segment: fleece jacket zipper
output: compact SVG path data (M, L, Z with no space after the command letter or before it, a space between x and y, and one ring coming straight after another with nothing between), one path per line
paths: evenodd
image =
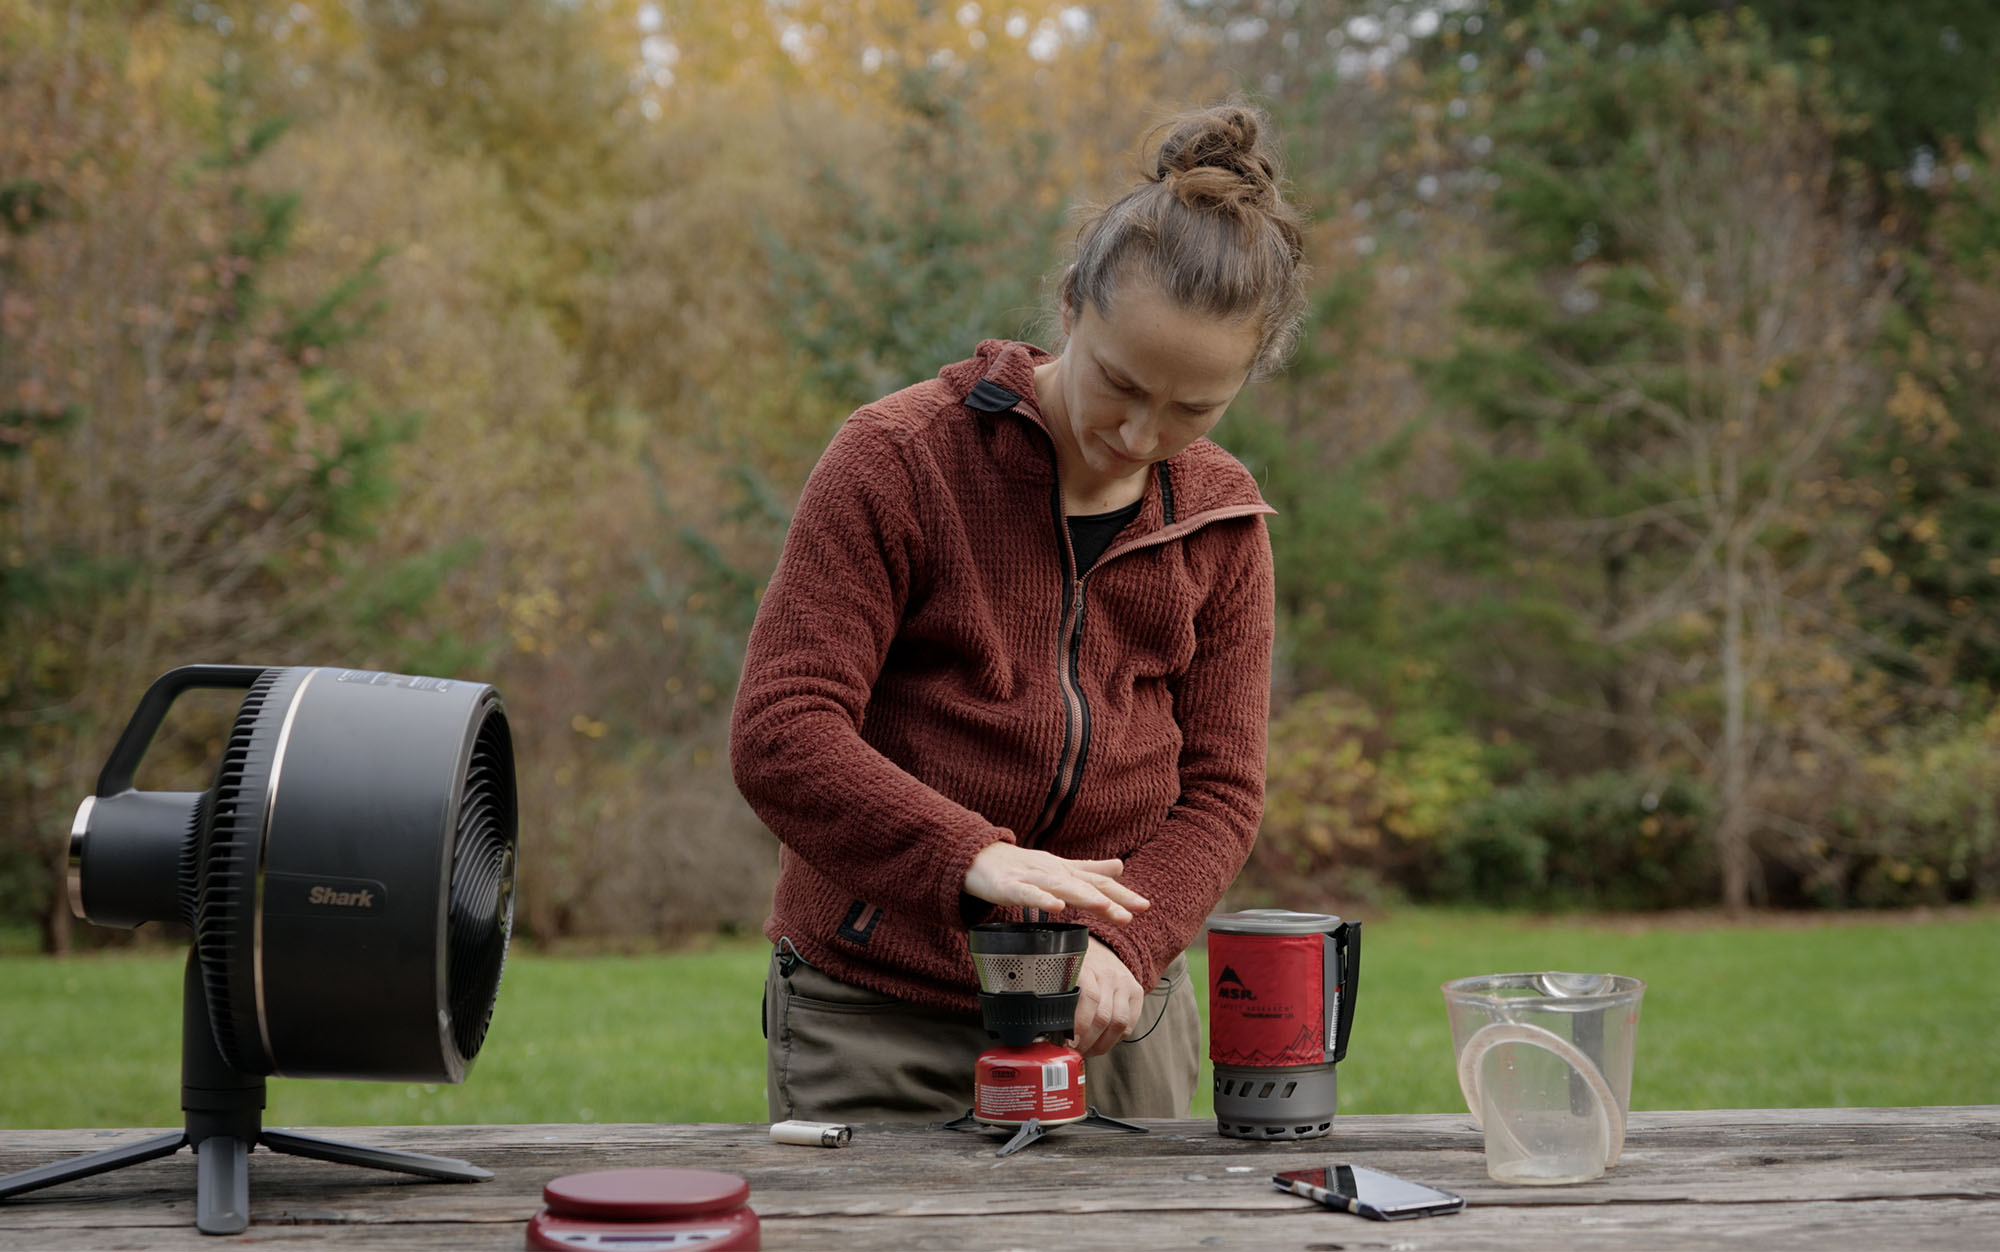
M1114 545L1100 556L1090 571L1078 572L1069 531L1054 438L1040 420L1016 408L1022 397L989 379L981 379L963 401L968 409L987 414L1010 413L1027 422L1047 439L1056 479L1050 493L1052 516L1060 545L1065 600L1059 619L1057 669L1058 686L1063 705L1064 736L1055 774L1039 817L1023 843L1035 848L1062 822L1078 794L1089 747L1091 712L1083 693L1080 670L1088 582L1093 573L1114 558L1140 548L1173 541L1214 520L1271 511L1264 504L1230 506L1179 519L1168 465L1156 464L1151 472L1160 489L1163 509L1162 527L1146 536ZM1023 910L1026 920L1040 920L1040 910Z
M1056 772L1046 801L1027 842L1033 846L1058 825L1077 792L1089 746L1090 710L1083 693L1080 672L1080 655L1086 607L1085 595L1090 571L1077 573L1074 549L1068 531L1065 505L1059 479L1051 493L1051 504L1061 549L1067 599L1060 618L1057 679L1064 712L1064 738Z

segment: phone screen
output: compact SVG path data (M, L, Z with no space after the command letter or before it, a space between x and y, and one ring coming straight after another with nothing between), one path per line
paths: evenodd
M1274 1184L1336 1207L1387 1218L1416 1216L1457 1211L1465 1202L1457 1195L1364 1167L1341 1164L1274 1175Z

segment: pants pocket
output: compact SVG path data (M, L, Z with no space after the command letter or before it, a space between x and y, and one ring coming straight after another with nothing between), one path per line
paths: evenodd
M1131 1037L1101 1056L1091 1058L1085 1063L1093 1102L1105 1113L1114 1117L1187 1118L1199 1069L1201 1031L1199 1014L1184 958L1176 958L1146 995L1139 1021Z
M836 1121L941 1120L962 1114L970 1104L974 1059L986 1043L978 1021L962 1021L918 1010L895 998L842 983L804 965L787 978L772 977L769 988L772 1004L769 1048L773 1114Z

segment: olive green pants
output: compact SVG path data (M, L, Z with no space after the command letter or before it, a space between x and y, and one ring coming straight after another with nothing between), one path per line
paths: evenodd
M764 1004L767 1045L767 1097L771 1118L843 1122L942 1121L964 1114L972 1106L975 1058L997 1042L987 1035L978 1016L929 1010L839 981L801 961L792 960L784 972L775 953L767 975ZM1176 957L1146 997L1132 1037L1085 1063L1086 1102L1113 1117L1187 1118L1200 1064L1201 1030L1197 1004L1184 957Z

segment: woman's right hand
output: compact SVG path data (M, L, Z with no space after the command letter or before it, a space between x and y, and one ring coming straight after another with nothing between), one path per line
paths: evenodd
M1120 925L1131 922L1134 914L1149 908L1149 900L1117 881L1124 869L1118 859L1088 861L1063 859L1043 850L1024 848L1008 842L994 842L981 851L969 866L964 882L966 892L989 903L1054 911L1073 907Z

